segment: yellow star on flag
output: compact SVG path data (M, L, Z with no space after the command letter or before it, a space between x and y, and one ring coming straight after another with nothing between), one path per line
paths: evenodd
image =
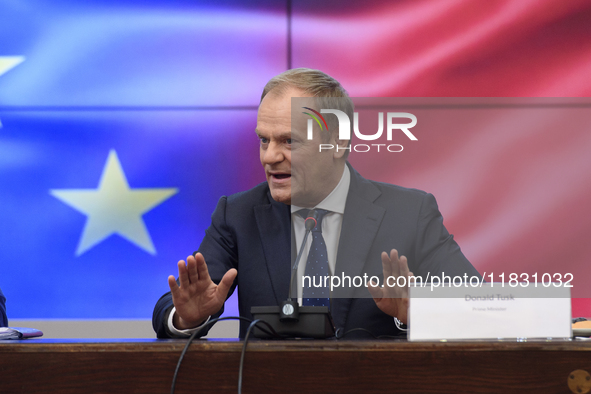
M25 57L21 56L0 56L0 76L7 72L25 60Z
M24 61L26 59L22 56L0 56L0 76ZM2 124L0 120L0 128L2 128Z
M155 207L179 191L175 188L130 188L115 150L111 150L106 163L97 189L68 189L50 190L50 194L75 209L87 215L86 223L76 251L77 257L100 243L111 235L117 234L149 253L156 254L156 250L141 216Z

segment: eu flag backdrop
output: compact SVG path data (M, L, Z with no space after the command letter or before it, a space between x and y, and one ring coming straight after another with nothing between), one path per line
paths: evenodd
M219 111L124 111L82 111L2 113L4 127L0 135L2 150L0 181L2 260L2 279L4 292L14 295L10 300L11 317L62 318L148 318L155 302L167 289L166 276L175 273L175 262L197 249L219 196L246 189L264 179L258 163L255 111L247 110L220 117Z
M10 319L114 319L149 319L155 302L167 289L166 276L176 273L176 261L197 250L219 197L252 187L265 179L258 160L255 130L257 100L267 79L285 69L286 6L268 1L241 2L167 1L28 1L4 1L0 7L0 213L0 285L7 296ZM236 313L231 305L227 313Z
M586 0L560 2L545 0L475 2L468 0L402 1L293 1L100 0L80 1L3 0L0 5L0 287L7 297L10 319L149 318L156 299L167 290L166 277L175 273L175 262L197 249L219 196L250 188L263 180L254 131L259 94L269 78L291 67L319 68L341 81L352 96L589 96L589 47L581 44L591 39L591 8ZM462 169L477 168L483 156L495 164L489 172L483 172L474 193L480 193L500 175L519 167L533 190L544 190L544 179L528 171L533 144L520 144L508 167L502 153L481 156L489 141L499 139L494 131L477 130L479 142L467 156L457 156L452 138L441 139L442 162L452 162ZM449 172L421 153L430 170L418 178L413 166L401 165L381 180L436 192L444 217L450 210L453 193L462 189L455 170ZM468 209L457 209L446 223L478 270L489 260L478 259L479 241L470 234L499 230L485 221L477 221ZM570 210L561 249L584 256L588 221L567 205L558 203L532 214L549 221L553 212ZM530 249L551 250L553 246L541 243L545 229L531 227L522 236L529 242L494 245L499 256L530 255ZM588 177L577 177L563 193L577 195L590 184ZM584 170L589 166L583 152L561 148L561 157L579 157ZM555 160L556 173L572 174L567 162ZM131 210L123 210L129 195L141 197ZM522 212L525 203L510 198L510 208ZM582 133L577 148L587 153L588 142ZM519 191L519 185L507 182L506 195ZM553 139L554 134L539 132L535 139ZM519 258L515 257L515 271L522 269ZM438 191L444 177L447 190ZM360 170L365 164L352 156ZM544 256L547 265L555 261Z

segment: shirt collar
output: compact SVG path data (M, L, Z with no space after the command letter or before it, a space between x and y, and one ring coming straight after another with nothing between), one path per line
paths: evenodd
M344 214L345 207L351 179L350 171L347 165L345 165L343 173L339 182L327 197L314 208L323 209L340 214ZM291 205L291 212L294 213L304 208L293 205Z

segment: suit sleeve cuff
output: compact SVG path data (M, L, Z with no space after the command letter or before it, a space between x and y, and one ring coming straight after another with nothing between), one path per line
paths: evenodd
M208 323L211 318L211 316L208 317L207 320L197 327L188 329L180 330L174 327L173 321L173 317L176 312L176 308L174 306L169 314L168 319L168 329L173 336L178 337L189 337L191 334L200 329L206 324Z

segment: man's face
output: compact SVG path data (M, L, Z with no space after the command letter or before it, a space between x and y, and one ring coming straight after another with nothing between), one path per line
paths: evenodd
M344 160L340 160L342 153L336 154L332 151L319 152L319 144L323 142L319 132L314 132L314 139L306 140L306 115L296 116L292 127L292 97L311 97L300 90L293 88L281 94L276 94L272 91L266 95L259 107L257 119L257 131L260 141L260 159L263 166L272 196L275 201L306 207L313 207L319 203L334 189L341 177L344 164Z

